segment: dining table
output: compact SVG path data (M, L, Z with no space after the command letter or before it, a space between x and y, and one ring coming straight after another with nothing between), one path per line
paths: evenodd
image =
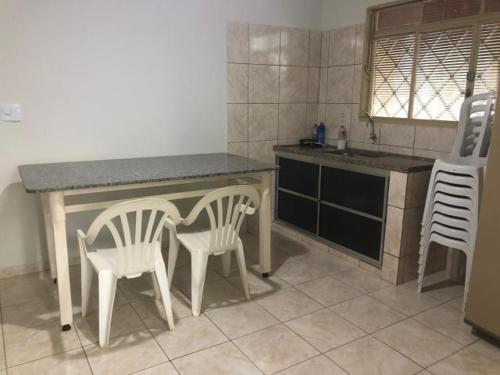
M70 283L69 262L66 224L68 215L76 213L90 211L99 212L117 203L137 197L162 197L168 200L174 201L200 197L217 188L237 184L250 184L258 189L261 199L259 210L259 254L260 270L263 277L268 277L271 270L271 230L272 220L271 199L273 174L278 167L277 165L227 153L196 154L65 162L20 165L18 168L25 191L30 194L38 194L41 200L51 276L57 284L61 326L63 331L69 331L73 322L73 309Z

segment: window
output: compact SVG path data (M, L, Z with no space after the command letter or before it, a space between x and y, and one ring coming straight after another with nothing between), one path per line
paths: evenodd
M497 91L500 74L500 0L418 0L408 1L402 0L387 6L369 8L368 13L368 35L369 41L366 53L366 76L363 85L362 105L372 116L386 118L407 119L413 121L458 121L460 107L465 97L479 93Z

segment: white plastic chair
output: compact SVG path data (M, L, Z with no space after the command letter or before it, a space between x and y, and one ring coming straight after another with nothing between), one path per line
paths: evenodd
M80 250L81 264L82 317L86 316L92 281L93 271L97 271L99 283L99 343L101 347L108 347L111 322L117 279L124 277L129 278L136 278L147 272L152 273L155 291L159 288L165 311L169 328L173 330L174 324L169 289L169 285L165 267L161 252L161 240L165 222L167 218L174 223L180 223L180 215L175 205L165 199L153 198L144 198L117 204L100 213L93 222L86 235L81 229L77 231ZM90 252L97 237L105 227L111 234L115 244L115 248L99 249ZM135 223L135 229L131 228Z
M461 108L458 133L449 160L436 160L431 175L422 222L418 279L418 291L421 293L430 243L435 242L445 246L463 251L467 258L464 300L464 308L468 289L478 221L482 186L490 139L491 128L493 120L496 97L496 93L488 93L474 96L465 100Z
M185 219L181 219L181 224L188 226L194 224L201 212L206 211L210 224L210 230L192 233L185 233L177 234L175 227L170 222L171 237L169 253L168 270L169 281L172 282L179 246L181 244L191 253L191 292L192 314L197 317L200 313L208 259L209 255L222 255L223 274L227 277L230 271L231 253L235 252L245 297L250 298L248 287L247 274L243 246L239 233L245 215L254 214L260 203L260 197L257 190L253 187L248 185L236 185L222 188L209 193L200 200Z

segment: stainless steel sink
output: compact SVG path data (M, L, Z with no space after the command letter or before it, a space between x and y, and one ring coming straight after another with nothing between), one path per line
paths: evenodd
M374 151L364 150L346 149L348 150L340 150L326 151L329 153L341 156L350 157L354 157L354 158L358 157L369 158L378 158L387 156L388 154L386 153Z

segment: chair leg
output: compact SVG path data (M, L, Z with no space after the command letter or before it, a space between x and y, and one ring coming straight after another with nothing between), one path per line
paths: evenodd
M166 271L165 265L163 261L157 261L155 265L155 271L153 277L156 277L156 279L162 299L167 319L168 325L170 330L174 330L174 324L172 308L169 286Z
M231 267L231 258L232 252L230 251L226 251L221 257L222 267L223 275L224 277L228 277L230 275Z
M81 311L82 317L85 317L87 313L89 300L90 296L93 276L94 271L92 266L90 262L86 257L82 257L81 262Z
M471 275L472 265L472 258L469 254L465 254L467 255L466 262L466 268L465 283L464 287L463 306L463 310L465 313L466 304L468 295L470 279Z
M199 316L201 310L203 291L205 280L208 258L208 254L200 252L191 252L191 290L192 312L193 316Z
M248 278L245 260L243 246L240 240L236 251L236 257L239 270L243 289L245 296L247 300L250 300L250 297L248 283Z
M169 243L168 266L168 270L167 274L168 280L169 285L172 285L172 282L178 254L180 244L179 241L175 235L171 230L170 235Z
M425 241L421 244L420 248L419 265L418 274L417 289L418 293L422 293L424 274L425 276L425 271L428 254L430 243L427 241Z
M153 293L156 300L158 300L161 298L161 294L158 283L157 279L154 274L155 273L151 273L152 284L153 288Z
M101 348L108 347L113 307L116 290L117 277L111 272L100 272L99 275L99 344Z

